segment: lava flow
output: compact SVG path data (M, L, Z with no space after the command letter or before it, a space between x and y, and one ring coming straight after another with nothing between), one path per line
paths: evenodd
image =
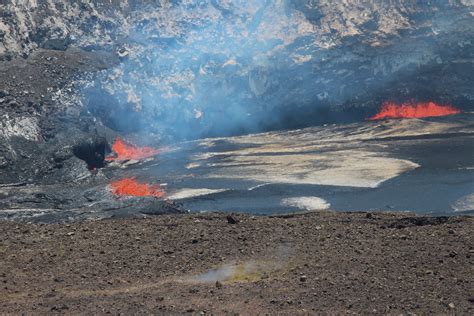
M157 149L150 147L138 147L125 141L118 137L112 146L112 150L115 152L116 156L108 156L105 158L107 161L120 160L118 161L127 160L139 160L151 157L160 153L161 151Z
M133 196L142 197L149 196L157 198L162 198L166 193L161 189L159 185L152 185L144 183L139 183L133 178L124 178L126 179L119 180L111 183L110 188L113 193L118 196Z
M462 113L460 110L450 105L442 105L432 102L421 102L417 103L411 102L401 104L397 104L392 102L387 102L382 105L381 111L368 120L376 120L388 118L417 118L432 117L445 116Z

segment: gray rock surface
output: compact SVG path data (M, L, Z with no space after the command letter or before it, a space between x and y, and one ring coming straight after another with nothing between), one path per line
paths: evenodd
M6 0L0 5L0 54L5 60L17 55L26 55L38 48L63 50L72 45L89 50L114 50L125 59L123 64L105 74L97 88L105 98L116 98L113 102L146 113L140 122L148 128L155 128L151 120L170 127L178 125L181 130L192 122L197 111L210 121L209 126L198 131L204 135L213 129L218 134L278 127L278 125L298 125L302 113L313 112L307 125L321 122L315 116L323 116L320 110L330 107L337 110L363 106L376 107L385 99L436 99L440 102L454 102L463 108L474 99L471 87L473 68L474 1L469 0L431 1L315 1L311 0L249 1L232 0L192 1L104 1L46 1L42 0L16 1ZM218 125L216 116L233 116L232 127ZM115 128L124 129L119 117L109 118ZM354 110L360 117L366 114L362 111ZM275 119L267 118L271 110ZM186 131L184 137L195 133ZM224 110L220 104L227 102Z

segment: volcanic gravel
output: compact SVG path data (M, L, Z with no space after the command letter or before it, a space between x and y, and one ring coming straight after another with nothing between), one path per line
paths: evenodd
M258 217L226 214L168 215L145 219L106 220L65 224L26 224L4 221L0 223L0 311L4 313L145 313L276 313L403 313L474 314L473 276L474 246L472 235L474 221L473 217L415 217L409 214L318 212L275 217ZM214 279L205 273L212 269L224 269L232 264L251 267L228 279Z

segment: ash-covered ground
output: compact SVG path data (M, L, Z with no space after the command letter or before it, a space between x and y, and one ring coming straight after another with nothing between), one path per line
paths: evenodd
M145 216L167 212L233 211L266 214L317 209L407 211L436 214L470 213L473 209L472 128L472 4L465 1L422 3L373 4L360 6L350 1L338 4L297 1L204 1L198 5L192 1L103 3L78 1L55 3L35 1L18 4L8 1L1 4L0 89L1 118L0 143L0 217L13 219L54 221L122 216ZM451 103L464 113L433 119L366 121L387 100L404 102L408 100ZM104 160L118 136L138 146L169 147L162 153L148 159L116 164ZM110 192L110 183L130 176L152 185L164 184L165 198L119 198ZM198 140L210 135L218 138Z
M473 313L472 274L474 247L472 233L474 217L414 217L403 213L383 214L314 212L310 214L277 217L234 215L235 224L230 224L225 214L164 215L151 219L126 219L78 222L67 225L33 224L0 222L0 310L5 313L58 314L83 313L142 314L204 314L296 314L458 314L469 315Z

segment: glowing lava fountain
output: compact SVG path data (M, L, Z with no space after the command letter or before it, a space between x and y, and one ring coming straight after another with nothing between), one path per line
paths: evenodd
M118 137L112 146L112 150L115 152L116 156L110 156L106 157L106 161L120 160L118 161L127 160L139 160L151 157L158 154L162 151L151 147L138 147L125 141Z
M409 102L401 104L397 104L392 102L385 102L382 106L381 111L368 120L376 120L388 118L417 118L432 117L445 116L457 114L461 113L460 110L450 105L442 105L432 102Z
M118 196L133 196L142 197L149 196L157 198L161 198L166 194L159 185L152 185L144 183L139 183L133 178L124 178L126 179L119 180L111 183L110 188L113 193Z

